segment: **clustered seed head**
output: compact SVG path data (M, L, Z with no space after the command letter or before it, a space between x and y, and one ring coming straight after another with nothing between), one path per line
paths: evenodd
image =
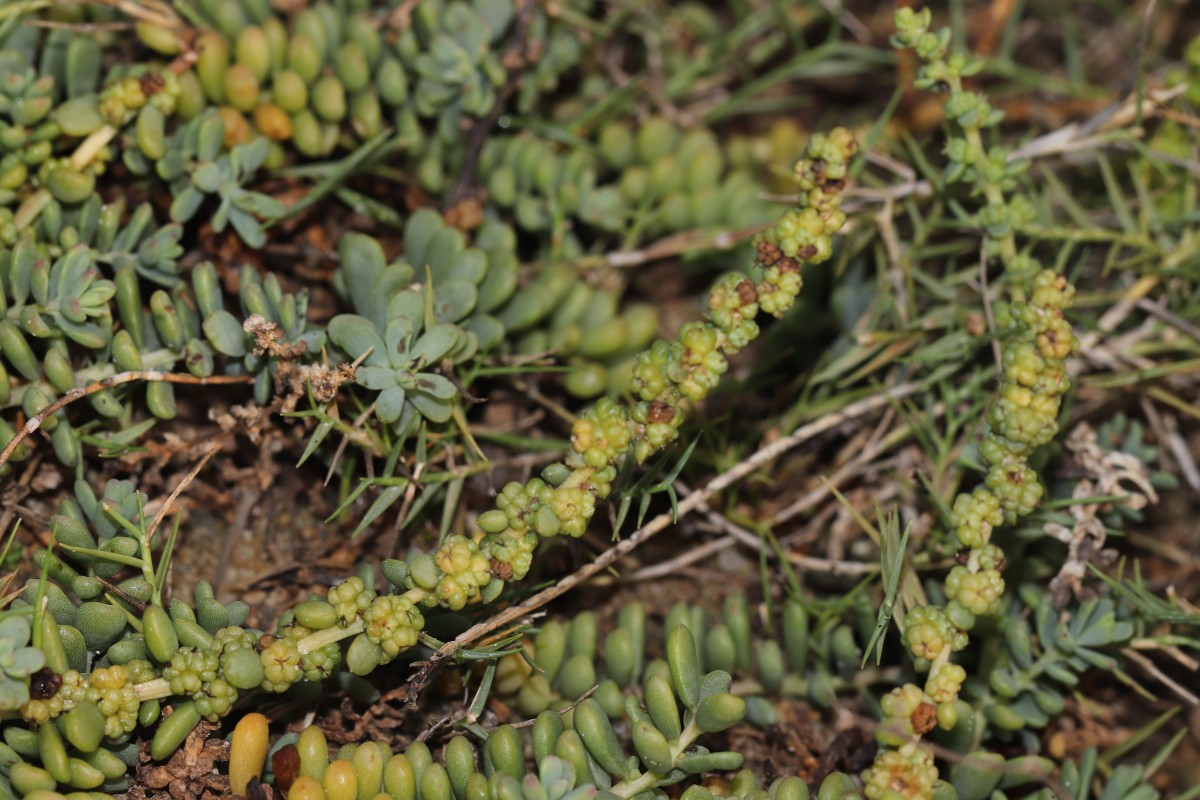
M864 774L864 793L869 800L922 800L932 797L933 787L938 775L932 754L924 748L915 747L907 749L882 751L873 764Z
M802 285L802 279L794 259L782 258L773 264L765 268L759 294L760 307L764 312L781 319L800 292Z
M416 644L419 631L423 628L424 620L420 612L408 598L401 595L381 595L374 600L364 616L366 624L366 634L371 641L381 646L384 654L383 664L390 661L403 651Z
M947 617L945 611L939 608L930 606L916 606L909 611L905 619L904 640L915 658L932 662L947 653L963 649L967 642L966 634L954 626Z
M180 649L162 671L162 676L170 685L173 694L190 695L201 693L205 684L216 679L219 672L219 653L206 649L200 650L190 647Z
M969 494L964 492L956 497L952 510L951 518L960 542L967 547L980 547L986 544L994 527L1003 523L1004 515L997 496L983 487L979 487Z
M331 676L342 660L341 650L337 643L331 643L322 647L313 649L302 655L300 664L303 680L311 682L318 682Z
M580 487L564 486L555 489L551 494L550 508L561 524L558 532L578 539L585 532L587 524L595 512L596 495Z
M490 566L492 574L500 580L521 580L527 575L532 565L533 553L539 542L538 534L532 530L521 534L505 534L493 537L489 541L488 552L492 559Z
M31 699L21 707L20 712L25 720L38 724L54 718L69 710L79 701L83 699L88 687L88 681L77 670L68 670L62 677L58 690L51 697L44 699Z
M755 319L759 310L757 288L751 280L741 273L733 272L722 277L710 292L707 317L720 333L722 349L732 353L742 350L759 335L759 327ZM785 252L785 244L776 242Z
M204 691L193 696L196 706L202 717L211 722L216 722L231 710L238 697L238 691L222 678L218 678L205 684Z
M173 113L180 89L178 77L169 69L162 69L141 65L129 74L111 80L102 90L99 97L98 111L104 120L115 127L120 127L148 102L166 115Z
M115 126L121 126L129 115L141 108L146 103L146 98L142 90L141 82L132 76L128 76L111 81L101 92L98 109L102 117L111 124Z
M932 670L926 683L925 692L938 705L951 704L956 700L966 677L965 669L960 665L947 662L939 664Z
M238 696L238 691L225 680L221 667L221 649L216 647L200 648L185 647L180 649L163 670L162 676L169 684L173 694L188 696L196 702L201 715L210 721L216 721L229 712ZM227 636L221 644L228 646L232 644L232 637Z
M487 557L480 552L476 542L463 536L449 536L436 552L433 559L443 573L436 588L437 596L445 606L453 610L461 610L491 580L490 567ZM381 598L376 598L376 603L372 603L372 611Z
M323 680L331 675L341 662L341 650L337 641L301 653L300 642L314 632L302 625L294 623L281 627L275 635L288 648L300 653L299 668L297 680L315 682ZM264 663L264 679L266 677Z
M946 592L949 599L948 610L951 619L955 618L955 603L977 616L987 615L996 607L1004 590L1004 582L998 570L992 569L972 571L967 567L954 566L946 578Z
M129 669L124 666L113 666L93 670L88 677L87 684L81 699L95 703L105 718L105 735L111 738L116 738L133 730L136 726L140 701L134 689L134 683ZM143 662L147 668L148 663Z
M574 452L580 456L583 464L594 469L602 469L613 463L628 449L632 436L632 431L626 410L614 400L604 397L588 410L573 424L571 441Z
M260 657L264 672L264 679L261 687L264 691L279 693L285 692L300 678L301 668L301 655L295 641L289 638L275 638L261 652Z
M680 329L681 360L685 376L679 387L680 394L692 402L698 402L714 389L728 368L728 362L720 350L720 338L716 329L704 323L689 322Z
M902 745L913 736L926 732L933 726L929 723L934 719L933 705L930 699L919 686L910 683L895 688L880 700L886 726L880 728L877 735L883 743Z
M218 630L214 637L212 648L222 655L225 655L239 649L254 649L258 640L257 636L252 632L238 626L230 626Z
M516 534L520 534L530 530L537 530L539 523L546 529L546 520L540 518L539 512L543 506L549 502L553 489L540 478L533 478L525 484L510 482L502 490L496 501L497 508L504 512L508 521L508 530Z
M360 617L370 605L375 597L375 592L366 588L361 578L356 576L348 579L330 589L327 595L327 601L335 607L344 625L350 625Z

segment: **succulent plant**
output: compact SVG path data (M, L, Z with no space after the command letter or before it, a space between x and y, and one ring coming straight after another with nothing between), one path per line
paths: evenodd
M756 172L746 168L731 168L712 130L701 127L686 131L658 116L635 127L621 120L599 128L590 143L594 149L562 148L531 134L490 137L481 155L480 170L486 176L489 199L502 209L511 209L515 223L523 230L564 236L570 220L606 234L622 234L626 246L645 237L658 237L705 228L745 229L768 221L775 212L761 197L767 187Z
M1079 683L1078 675L1088 669L1113 670L1117 665L1116 659L1102 650L1126 642L1134 633L1133 623L1119 618L1116 606L1111 598L1088 599L1073 610L1068 621L1061 621L1048 594L1038 597L1032 586L1024 592L1033 612L1033 626L1021 616L1007 616L1004 622L1006 648L999 664L988 676L988 684L998 701L986 706L985 713L989 723L1003 730L1018 730L1044 727L1053 715L1060 714L1067 700L1054 684L1069 688Z
M372 741L348 745L332 754L322 729L311 726L276 751L270 761L275 782L291 798L320 798L349 781L373 795L380 790L395 800L412 800L416 797L449 800L459 794L491 798L522 798L526 800L561 800L598 797L628 798L693 779L702 772L739 769L742 758L733 752L712 752L692 742L701 735L721 732L737 722L745 706L728 692L730 676L720 671L699 674L694 640L682 625L668 634L668 661L647 680L641 697L628 693L622 703L631 731L622 738L594 698L583 698L565 717L549 710L538 715L532 727L533 769L528 768L521 733L509 724L488 732L479 753L466 735L451 737L438 761L424 742L414 742L401 754ZM240 786L244 776L263 775L268 730L264 720L250 714L236 729L230 771ZM736 776L728 796L738 798L759 794L780 800L807 800L809 787L796 777L776 780L768 792L762 791L752 772L745 771ZM818 796L860 797L847 776L835 773L824 780ZM695 784L683 793L690 800L709 800L713 794Z
M453 1L421 4L413 18L413 27L399 36L395 48L415 74L412 101L418 114L427 117L435 116L452 105L457 113L480 117L490 112L497 99L497 91L506 78L506 71L494 48L516 16L514 4L506 2L465 2Z
M980 132L999 123L1003 113L990 107L984 95L964 90L962 80L982 69L982 63L963 53L949 54L950 30L930 30L931 11L906 8L896 12L894 46L913 49L923 64L914 83L918 88L945 89L945 112L954 125L947 147L946 181L972 184L986 200L976 217L988 252L1003 264L1011 299L997 314L999 325L1009 333L1002 347L1002 378L997 397L989 410L979 451L988 470L983 485L958 494L951 507L951 523L964 557L948 573L944 587L945 605L917 604L907 611L904 639L919 669L929 671L923 687L909 683L882 699L885 725L876 736L887 746L863 775L869 797L886 797L889 787L902 786L921 797L929 794L938 775L931 753L919 744L919 737L937 727L953 731L960 722L959 694L968 675L964 667L952 661L952 655L968 647L968 633L979 619L999 611L1005 591L1003 550L992 542L993 531L1033 512L1040 502L1044 488L1030 461L1037 448L1051 443L1058 431L1058 413L1070 384L1065 361L1078 345L1064 314L1073 301L1074 288L1065 277L1041 266L1030 253L1017 250L1015 227L1033 209L1019 194L1007 199L1023 166L998 147L986 150ZM1035 723L1039 718L1036 699L1052 706L1056 693L1051 690L1021 701ZM1019 728L1020 710L1010 716L998 711L998 717ZM1030 638L1017 630L1009 644L1026 645ZM1013 680L1002 685L1011 698L1021 691ZM1095 642L1110 641L1099 631Z
M442 532L435 546L371 567L287 608L266 631L248 627L245 601L221 602L203 580L189 598L163 596L174 533L152 540L147 498L130 481L110 481L98 496L82 478L48 521L51 546L32 549L37 576L0 601L0 800L125 792L139 763L169 758L204 720L219 726L267 696L334 686L367 695L382 666L421 657L523 578L546 579L543 543L583 536L611 498L628 507L627 478L664 453L760 331L758 312L784 317L817 262L844 276L832 299L849 341L867 340L860 315L885 283L864 281L876 258L857 236L844 259L831 258L857 143L844 128L807 138L794 120L741 119L763 87L811 73L788 53L811 22L808 9L717 9L695 2L611 9L587 0L524 4L509 0L318 0L292 9L262 0L198 0L180 4L19 4L0 7L0 445L44 433L59 461L89 476L85 447L119 455L175 412L175 382L251 382L258 404L316 422L303 461L334 431L368 450L368 473L340 508L383 486L356 528L361 532L404 497L404 525L445 490ZM977 229L989 280L987 327L962 336L997 346L998 394L980 421L978 448L956 432L944 460L982 468L978 486L959 486L955 469L933 551L957 559L943 579L902 583L903 552L884 557L884 607L876 618L868 584L840 601L803 601L794 580L777 616L732 594L718 615L679 603L664 614L661 652L640 604L626 605L603 634L593 613L543 621L531 635L458 652L466 675L483 686L439 756L418 740L400 754L377 742L352 743L333 754L318 727L274 739L264 715L247 713L233 731L229 787L244 796L263 778L289 798L428 800L749 799L995 800L1050 797L1053 770L1076 800L1153 800L1160 753L1145 766L1116 764L1088 749L1078 761L1043 758L1039 736L1089 669L1118 670L1118 649L1165 626L1195 626L1194 613L1154 596L1138 577L1054 606L1035 579L1060 558L1058 500L1078 494L1051 484L1047 464L1071 381L1073 286L1059 271L1071 250L1039 263L1062 234L1044 229L1024 165L990 135L1003 115L965 83L983 63L953 48L927 12L901 9L894 44L917 53L916 86L944 95L948 137L935 187L959 229ZM455 517L464 471L405 473L410 460L439 465L469 434L476 380L531 364L565 366L558 390L599 401L571 417L563 461L502 485L490 510ZM738 724L779 725L779 698L803 698L820 709L853 692L876 720L874 763L858 777L835 772L815 787L791 776L761 786L729 731ZM351 232L313 250L337 250L332 319L310 321L307 291L285 292L291 277L186 252L206 220L221 237L212 258L245 247L273 268L286 248L284 221L333 196L394 235ZM730 248L745 269L712 280L700 318L661 340L655 307L623 303L625 267L681 248L687 262L759 225L763 232ZM1157 240L1194 217L1194 186L1144 161L1134 176ZM921 288L902 297L904 337L941 330L922 293L966 294L903 260ZM1157 460L1139 425L1119 417L1098 429L1103 449L1142 464ZM863 648L882 653L895 604L902 608L902 664L864 671ZM1171 121L1151 130L1153 149L1190 159L1185 129ZM1140 520L1131 502L1091 503L1101 529ZM531 725L484 728L488 690ZM1188 240L1181 236L1170 292L1188 287ZM794 350L793 329L777 325L763 350ZM1168 82L1195 83L1196 45ZM308 195L289 207L266 192L283 183ZM764 192L796 196L795 208L774 210ZM347 486L356 476L339 450L331 459ZM916 211L924 198L911 181L902 203ZM1138 239L1131 222L1111 252ZM1164 474L1138 486L1170 486Z
M468 603L496 596L506 581L526 576L538 536L580 536L615 476L614 463L631 449L640 459L636 436L652 451L669 445L679 421L651 434L633 426L627 411L604 400L577 425L574 466L550 469L551 480L506 486L497 510L479 521L491 537L448 536L434 553L386 563L383 572L398 594L381 594L357 576L332 588L324 600L305 601L285 614L268 638L238 627L248 609L216 605L209 589L198 590L196 610L180 600L162 605L164 571L153 553L143 501L128 484L109 484L101 501L82 484L52 523L65 557L42 548L34 558L58 586L39 618L48 666L65 677L59 690L20 707L25 720L41 725L97 701L105 712L90 723L87 752L100 752L103 737L115 744L138 724L154 725L164 698L179 697L171 716L158 724L151 747L153 758L166 758L204 717L214 721L229 713L241 692L255 687L278 694L300 682L322 680L341 668L363 676L417 645L428 609L462 610ZM440 305L436 282L409 286L415 270L404 264L387 264L379 243L351 233L342 242L342 268L356 313L335 317L328 327L329 340L357 361L358 382L378 395L373 404L383 422L407 428L420 415L437 422L447 419L457 390L445 376L422 369L475 348L474 337L448 321L469 311L473 303L453 313ZM673 687L651 678L646 688L649 713L628 702L625 709L645 735L634 736L641 765L624 759L607 715L597 699L585 699L572 714L584 748L602 771L576 763L577 773L626 798L678 781L683 774L739 767L741 756L731 752L710 753L694 743L704 733L724 730L745 716L745 700L730 694L731 674L718 669L701 676L699 654L687 625L675 624L666 647ZM637 379L642 402L669 403L682 417L685 387L714 361L690 362L686 351L728 337L726 350L734 352L756 334L746 289L736 299L727 293L750 281L736 274L719 283L710 300L713 324L691 325L674 355L686 368L655 383L647 370ZM753 291L779 314L800 286L784 279L802 259L818 258L828 249L806 244L810 237L828 237L842 222L834 210L798 229L787 218L759 242L764 259L779 275ZM203 311L220 320L208 268L193 275L197 301L183 314L151 299L147 344L153 331L179 348ZM409 252L447 272L444 287L483 256L469 254L453 231L441 229L423 246L416 236ZM832 134L841 161L832 153L813 188L816 199L821 181L836 179L855 143L841 130ZM107 603L99 601L105 583L125 567L140 568L140 574L122 581ZM106 516L109 528L92 534L85 520ZM43 788L78 780L63 772ZM76 607L62 588L85 600ZM60 627L55 613L75 623ZM88 652L105 654L92 664ZM681 722L676 697L686 709Z
M752 621L757 616L740 593L726 597L720 617L710 618L701 608L678 603L667 612L664 632L683 625L694 638L701 670L721 670L735 676L733 692L746 702L746 721L763 726L779 723L774 700L783 697L805 697L817 706L828 707L840 691L852 690L855 671L861 660L861 649L850 626L840 625L813 630L804 603L789 598L765 632L756 629ZM584 611L570 620L548 620L525 642L526 652L505 657L500 661L494 690L529 718L549 709L561 709L590 691L612 720L623 715L621 692L636 685L662 666L650 658L651 651L645 638L646 612L639 603L630 603L621 609L616 625L606 636L599 637L595 615Z
M263 247L267 238L259 223L259 217L276 218L283 212L283 205L271 196L246 189L245 184L256 175L269 155L269 140L261 137L221 152L229 135L225 121L217 113L207 113L193 119L178 129L168 142L155 147L163 152L155 167L158 176L167 182L174 196L170 216L173 222L186 222L196 215L208 194L220 200L211 218L213 229L220 233L230 224L250 247ZM143 171L149 168L148 162L137 165ZM144 144L139 152L146 153Z
M402 431L409 430L412 423L422 417L434 422L446 422L459 395L456 385L435 370L443 359L462 359L477 350L477 338L447 320L454 317L458 306L437 296L436 290L428 293L410 286L414 271L401 265L388 265L379 244L364 236L349 233L341 243L342 268L352 292L352 306L361 313L336 315L329 323L329 339L357 366L356 383L378 394L373 402L378 419Z
M272 395L273 356L253 353L253 337L226 311L214 267L205 263L192 270L190 286L182 280L178 263L180 228L175 224L154 230L150 208L142 205L121 228L121 203L102 206L95 194L77 208L62 212L52 199L39 222L57 244L39 244L30 236L21 237L11 249L0 251L0 277L5 289L0 305L6 313L0 323L0 407L19 404L27 415L35 414L59 396L124 371L153 370L180 364L200 379L222 370L257 376L257 397L265 404ZM305 296L285 294L274 276L261 280L251 271L243 273L239 296L246 314L258 314L281 335L284 342L312 357L319 352L324 333L307 329ZM66 416L54 416L45 421L60 461L77 463L81 442ZM89 395L90 406L113 426L132 427L119 397L128 392L122 389L104 389ZM151 382L146 389L147 407L156 418L174 416L174 389L169 383ZM164 286L143 299L141 277ZM107 265L113 279L101 277ZM23 381L13 387L10 375Z
M0 620L0 711L10 712L18 709L29 700L29 677L43 667L45 658L41 650L29 645L32 630L27 614L8 612Z

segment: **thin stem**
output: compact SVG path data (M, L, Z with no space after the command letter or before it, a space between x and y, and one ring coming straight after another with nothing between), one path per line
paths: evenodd
M6 463L14 452L27 437L38 430L46 419L66 406L82 398L111 387L132 382L161 382L197 385L244 384L254 382L254 376L220 376L198 377L188 374L168 373L150 370L137 370L118 374L95 382L85 387L71 390L30 418L16 433L0 454L0 468Z
M133 688L139 700L143 701L169 698L172 694L168 680L161 678L157 678L152 680L137 684Z
M184 352L168 348L161 348L142 355L143 368L151 370L169 368L183 358ZM104 363L75 371L77 382L89 384L106 379L118 374L116 366L111 363ZM26 391L32 386L38 386L49 394L56 393L47 381L25 383L13 389L7 403L0 404L0 408L6 408L20 406ZM9 317L14 320L18 315L10 312Z
M304 655L363 632L365 628L365 622L360 618L348 626L344 627L337 626L315 632L297 642L297 648L300 654Z
M968 128L963 127L963 132L970 151L970 163L975 164L978 183L983 190L989 206L998 207L1006 206L1005 196L1000 186L990 181L984 181L980 166L987 160L988 154L979 128L974 127ZM998 240L1000 258L1006 269L1012 262L1017 254L1015 233L1010 225L1008 232ZM948 81L951 94L960 94L965 91L960 77L954 77Z

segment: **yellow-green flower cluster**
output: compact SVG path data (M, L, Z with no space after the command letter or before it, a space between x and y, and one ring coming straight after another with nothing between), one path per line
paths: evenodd
M382 595L375 599L364 615L366 625L365 632L369 639L381 647L384 655L383 663L392 660L401 652L416 644L419 631L423 628L424 622L422 615L409 598L401 595ZM335 654L337 645L333 645Z
M150 105L162 114L168 116L174 113L180 92L180 83L175 73L169 69L143 64L135 67L127 74L110 80L100 93L97 110L102 118L110 125L120 128L145 106Z
M883 750L874 763L864 774L864 793L869 800L922 800L933 796L933 787L938 775L932 754L925 749L909 745L899 750Z
M62 682L55 694L46 699L31 699L21 707L20 712L25 720L39 724L45 723L72 709L80 702L90 702L97 706L104 717L105 736L116 738L133 730L136 726L140 701L134 689L135 683L155 677L149 662L135 661L127 665L98 668L85 677L75 670L69 670L62 675Z
M334 606L343 623L349 625L356 621L370 606L375 597L375 593L366 588L362 579L356 576L348 579L330 589L327 595L328 602Z
M287 638L276 638L261 651L260 657L264 672L264 678L261 687L264 691L279 693L286 691L301 678L301 655L295 641Z
M27 721L38 724L54 718L71 709L77 702L83 698L88 686L87 680L77 670L69 670L61 675L62 681L56 693L45 699L30 699L20 709L21 716Z
M901 746L914 735L919 735L930 730L935 719L932 713L932 707L920 686L910 683L895 688L880 700L886 727L877 735L885 742Z
M221 650L215 647L207 648L188 648L181 648L163 670L162 677L167 680L173 694L188 696L195 701L202 717L215 722L230 711L238 696L237 689L226 680L221 660ZM133 708L136 717L137 703Z
M1019 197L1007 198L1017 168L1001 148L984 149L980 129L996 124L1000 117L981 95L963 90L961 78L978 71L978 64L961 55L947 58L949 31L930 32L930 13L907 8L897 11L895 44L912 48L925 63L916 85L948 91L945 112L958 128L947 145L948 179L974 183L986 204L977 217L987 239L988 253L1000 256L1012 301L998 306L996 316L1002 335L1002 376L997 398L987 413L987 425L979 452L988 469L982 485L958 495L952 504L951 519L957 541L963 549L945 580L945 609L921 606L910 609L905 621L905 642L920 667L930 670L926 682L921 693L921 702L936 710L936 723L947 730L957 723L956 701L966 676L964 668L949 661L952 653L963 648L977 617L992 614L999 608L1005 589L1003 552L990 541L996 527L1032 512L1041 500L1043 487L1029 460L1034 451L1054 439L1063 396L1070 386L1064 362L1078 344L1064 315L1075 293L1064 276L1040 267L1030 254L1017 251L1014 227L1026 217L1029 204ZM886 777L905 762L896 751L883 751L865 777L868 797L931 797L931 787L926 794L888 794ZM884 705L885 723L906 723L910 709L895 703ZM915 736L924 732L920 725L909 726Z
M186 647L180 649L163 670L162 676L170 685L172 693L180 695L193 695L201 692L205 683L217 678L219 667L219 656L215 651Z
M304 649L299 646L300 642L313 633L312 629L297 623L282 627L276 634L284 643L284 647L290 648L294 646L300 655L298 680L317 682L329 677L338 667L342 660L342 653L337 641L310 649ZM237 674L232 669L226 668L227 661L222 659L223 675L230 676ZM259 678L260 685L265 673Z
M632 436L626 413L612 398L602 398L583 415L572 427L572 447L588 467L602 469L613 462L628 449Z
M917 660L933 661L945 651L955 652L964 648L967 643L967 635L950 622L943 609L929 606L917 606L908 613L905 623L904 640Z
M94 669L87 678L87 686L81 699L96 704L105 718L105 735L113 739L130 732L136 727L140 700L134 690L135 677L143 677L150 665L146 662L141 662L142 670L136 667L132 670L125 665ZM149 675L153 676L153 671L149 669Z
M445 606L458 611L489 582L491 576L488 560L479 550L476 542L463 536L449 536L434 554L434 561L443 574L437 585L437 597Z

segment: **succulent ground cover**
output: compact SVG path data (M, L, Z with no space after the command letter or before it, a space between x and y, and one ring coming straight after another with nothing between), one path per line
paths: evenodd
M1200 30L1182 7L984 3L879 10L869 3L609 3L590 0L28 2L0 7L0 799L279 797L300 800L925 799L1200 798L1196 548L1198 280Z

